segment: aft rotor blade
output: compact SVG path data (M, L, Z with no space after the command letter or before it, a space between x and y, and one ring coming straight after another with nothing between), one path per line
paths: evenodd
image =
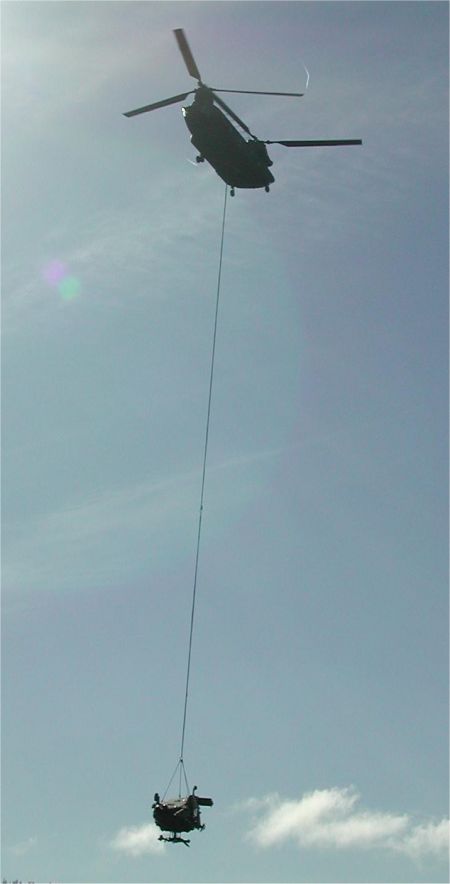
M247 126L228 106L221 98L214 93L214 99L218 105L222 107L231 118L246 132L253 138L256 138L251 132Z
M362 139L347 139L345 140L294 140L272 141L265 141L266 144L279 144L288 147L312 147L350 145L362 145Z
M281 92L245 90L231 89L215 89L215 86L213 91L217 91L223 93L255 94L262 95L284 96L297 97L303 97L304 93Z
M181 53L185 62L189 74L196 79L201 82L201 76L193 56L186 38L183 29L174 29L174 33Z
M183 101L186 97L197 90L192 90L185 93L180 94L164 100L157 102L151 104L143 107L126 112L123 115L127 117L132 117L132 116L144 113L163 107Z

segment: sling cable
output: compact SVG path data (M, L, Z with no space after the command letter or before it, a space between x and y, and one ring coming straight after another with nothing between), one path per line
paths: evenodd
M184 751L191 668L191 663L200 551L206 471L215 359L221 280L228 187L226 185L224 199L215 309L210 366L209 388L202 470L201 488L191 609L187 663L179 759L162 799L156 792L152 806L154 819L158 827L164 832L169 832L171 837L159 836L159 840L171 843L182 843L189 847L190 839L183 838L180 833L189 832L195 829L203 830L205 826L200 821L200 806L213 806L212 798L204 798L196 795L196 786L190 791L184 763ZM179 778L179 786L178 799L164 799L178 772ZM182 784L183 778L188 796L182 798Z

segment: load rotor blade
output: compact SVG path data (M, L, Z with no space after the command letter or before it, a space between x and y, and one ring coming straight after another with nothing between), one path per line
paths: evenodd
M192 90L185 93L180 94L164 100L124 113L123 115L127 117L132 117L132 116L144 113L163 107L183 101L186 97L197 90Z
M253 138L256 138L251 132L247 126L228 106L222 99L214 93L214 99L217 104L222 107L229 116L246 132Z
M279 144L288 147L319 147L324 146L357 145L362 145L362 139L347 139L345 140L294 140L272 141L265 141L266 144Z
M225 93L253 94L264 95L282 96L299 97L303 97L304 93L278 92L259 91L249 90L227 89L217 89L216 90L214 86L214 91Z
M201 82L201 76L193 56L186 38L183 29L174 29L174 33L181 53L185 62L189 74L200 82Z

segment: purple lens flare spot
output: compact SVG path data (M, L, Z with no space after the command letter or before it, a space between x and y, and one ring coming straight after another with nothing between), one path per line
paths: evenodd
M43 272L44 279L51 285L56 286L63 280L67 273L67 265L63 262L59 260L53 260L46 265Z

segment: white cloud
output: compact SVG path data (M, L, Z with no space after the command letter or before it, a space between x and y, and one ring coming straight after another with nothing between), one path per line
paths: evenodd
M139 826L123 827L119 831L109 845L115 850L126 854L133 857L138 857L147 854L159 854L165 851L165 846L163 842L159 841L158 832L153 822Z
M394 845L397 849L409 855L415 859L419 859L427 855L443 855L448 854L449 846L450 822L449 820L444 819L437 823L431 822L424 824L418 825L411 829L402 841L398 845Z
M284 800L276 794L262 799L251 799L243 806L255 815L252 827L246 837L264 849L293 840L299 847L310 848L361 849L367 848L388 849L404 853L415 859L419 859L426 855L442 856L448 853L449 835L449 820L416 824L408 814L397 815L389 813L359 809L360 795L352 788L330 788L307 793L297 800Z

